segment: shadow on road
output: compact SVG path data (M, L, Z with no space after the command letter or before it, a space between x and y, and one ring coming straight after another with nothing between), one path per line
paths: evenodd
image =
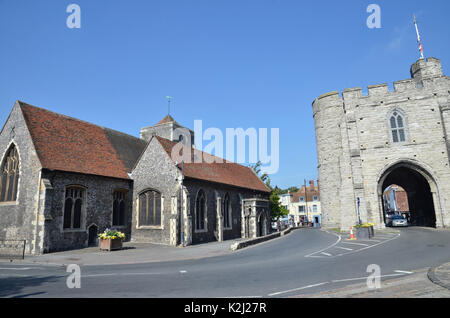
M0 297L22 297L35 296L45 294L45 292L38 292L28 293L21 295L19 294L26 288L39 286L47 283L51 283L61 279L64 276L48 276L44 277L32 276L25 277L16 277L0 278Z

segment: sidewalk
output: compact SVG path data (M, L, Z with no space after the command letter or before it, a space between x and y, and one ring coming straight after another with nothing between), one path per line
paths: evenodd
M225 255L233 253L237 248L239 249L277 238L277 235L270 234L265 237L246 239L241 238L219 242L212 242L184 247L174 247L168 245L149 243L123 242L123 250L111 251L102 251L97 247L92 247L80 249L57 252L34 256L25 256L25 260L14 260L14 262L25 264L63 265L73 264L84 265L108 265L131 264L174 261L190 260ZM282 236L289 233L292 229L288 229L278 233L273 233ZM10 259L0 259L0 262L10 262Z
M22 263L24 264L31 263L51 265L65 265L69 264L88 265L109 265L130 264L187 260L231 254L230 245L244 240L238 239L221 242L214 242L184 247L175 247L161 244L124 242L122 250L112 251L102 251L97 247L92 247L81 249L50 253L36 256L25 256L25 260L14 260L15 263ZM0 262L10 262L6 259L2 259Z
M292 298L450 298L450 263L446 263L436 268L419 270L409 275L399 278L382 281L380 289L370 290L365 283L354 284L346 287L325 292L308 295L297 295ZM443 287L440 283L439 285L429 279L429 272L435 273L435 279L439 280L442 284L446 284L447 287Z

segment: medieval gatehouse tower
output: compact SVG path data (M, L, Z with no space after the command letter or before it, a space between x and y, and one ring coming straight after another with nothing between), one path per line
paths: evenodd
M390 91L387 84L368 86L368 95L364 95L361 88L345 89L341 95L336 91L321 95L312 103L316 135L323 221L324 227L335 227L347 230L358 222L358 214L362 222L374 222L377 228L384 228L385 218L382 195L386 188L394 184L401 186L407 193L412 225L436 227L446 227L450 226L450 79L443 74L440 60L433 58L419 60L410 67L411 78L394 82L394 90Z

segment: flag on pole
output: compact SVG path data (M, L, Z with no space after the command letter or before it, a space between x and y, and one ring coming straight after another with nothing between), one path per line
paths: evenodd
M416 17L414 14L414 22L417 36L418 46L419 44L419 49L421 56L422 60L424 58L423 51L423 46L421 40L417 23Z

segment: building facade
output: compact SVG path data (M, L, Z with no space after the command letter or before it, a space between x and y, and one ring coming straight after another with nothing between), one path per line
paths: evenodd
M128 240L139 242L151 242L172 245L186 245L244 237L256 237L268 234L270 221L269 200L270 191L250 168L223 160L195 161L176 161L174 155L178 149L191 154L195 158L214 157L190 147L192 131L176 123L172 117L168 116L154 126L141 129L141 138L135 137L17 101L0 133L0 251L5 242L24 241L26 254L38 254L85 247L96 244L97 235L108 228L115 228L125 233Z
M316 224L320 226L322 218L319 183L318 181L316 186L313 180L309 181L309 186L303 185L297 192L280 195L281 204L289 211L288 217L293 220L296 225Z
M377 228L383 228L385 224L383 193L388 186L396 184L404 188L407 194L412 223L416 225L435 227L450 227L450 174L449 163L450 143L448 133L450 129L450 79L443 74L440 60L433 58L419 60L410 68L411 78L394 83L394 90L390 91L387 84L368 86L368 95L364 95L361 88L345 89L341 95L337 91L322 95L313 102L313 113L315 124L322 209L324 226L341 228L346 231L357 222L359 214L363 222L374 222Z

